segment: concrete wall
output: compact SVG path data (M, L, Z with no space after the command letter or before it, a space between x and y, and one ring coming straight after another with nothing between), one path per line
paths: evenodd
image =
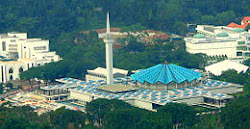
M186 41L186 47L188 52L191 53L204 53L208 55L208 56L223 55L228 55L226 56L232 58L236 57L236 51L237 41L228 41L224 42L218 41L209 41L206 43L201 43L189 42L187 39Z
M230 86L221 88L210 89L206 89L206 91L210 91L216 93L231 94L239 92L243 92L243 88L233 86Z
M189 104L191 105L192 104L196 103L200 103L204 102L204 98L202 97L192 97L194 98L181 99L175 100L178 102Z
M81 101L88 102L92 101L92 96L85 94L72 91L70 93L70 98L77 99Z
M106 80L106 78L104 78L100 77L87 74L85 77L86 82L91 81L89 80L95 81L102 80Z
M153 110L152 105L152 103L139 100L128 100L125 102L127 102L136 107L137 107L149 110Z
M195 80L191 82L189 82L185 81L179 84L178 84L174 82L172 82L166 85L166 84L159 83L159 82L156 84L151 84L147 82L141 83L137 82L137 84L140 88L141 87L154 90L167 90L179 88L183 88L191 86L194 86L195 84Z

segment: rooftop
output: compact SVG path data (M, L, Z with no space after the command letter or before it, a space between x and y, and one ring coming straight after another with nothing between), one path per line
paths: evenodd
M192 81L201 77L201 74L192 70L173 64L159 64L157 65L141 71L132 75L131 76L132 79L140 82L141 83L147 82L151 84L155 84L159 82L165 84L169 84L170 82L181 83L185 81L191 82Z
M98 67L96 69L92 70L87 70L88 73L94 73L95 74L107 76L107 72L106 68ZM126 75L128 74L128 70L121 69L117 68L113 68L113 74L120 73Z
M221 75L223 71L230 70L228 69L233 69L237 71L238 72L246 72L249 67L245 65L238 63L228 60L224 60L219 62L218 62L205 67L205 70L212 73L213 74L217 76Z
M107 85L96 88L99 90L105 91L113 93L121 93L135 91L139 89L133 86L125 85L113 84L115 85Z

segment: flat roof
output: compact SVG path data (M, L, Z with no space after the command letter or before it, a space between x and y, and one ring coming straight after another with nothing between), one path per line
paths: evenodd
M118 85L107 85L99 87L96 89L100 90L113 93L122 93L127 92L134 91L138 90L138 88L133 86L117 84Z

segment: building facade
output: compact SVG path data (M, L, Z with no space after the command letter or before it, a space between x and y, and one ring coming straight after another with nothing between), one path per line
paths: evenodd
M203 53L209 56L226 56L230 59L242 60L250 58L250 32L247 32L240 28L236 28L236 29L223 26L200 25L199 25L198 25L196 29L198 34L197 34L192 37L188 37L184 38L186 46L186 50L190 53Z
M29 69L30 68L44 65L51 62L56 62L60 60L60 57L55 53L57 52L50 52L49 49L49 40L45 40L38 38L27 38L27 33L21 33L11 32L13 33L1 34L0 35L0 55L2 59L0 61L0 74L1 76L0 81L1 83L5 83L10 80L13 80L20 79L19 76L20 73Z
M95 81L102 80L106 82L107 78L107 72L106 68L98 67L96 69L92 70L87 70L88 74L87 73L85 77L86 81L86 82L93 81ZM128 73L128 70L121 69L115 68L114 67L112 71L113 73L113 77L116 78L126 77Z

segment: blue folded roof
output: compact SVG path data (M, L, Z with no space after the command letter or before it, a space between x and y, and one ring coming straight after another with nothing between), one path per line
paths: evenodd
M141 83L147 82L151 84L155 84L159 82L163 83L164 84L169 84L170 82L183 83L181 82L186 81L190 82L201 77L201 75L200 73L174 64L159 64L157 65L141 71L132 75L131 76L132 79L137 81Z

